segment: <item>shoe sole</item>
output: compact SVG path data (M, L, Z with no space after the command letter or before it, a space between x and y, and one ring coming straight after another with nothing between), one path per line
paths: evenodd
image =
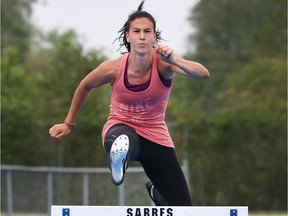
M121 134L123 135L118 136L111 146L111 149L109 155L109 160L110 168L112 175L112 183L118 186L119 185L123 183L127 164L127 156L129 148L129 139L127 135Z

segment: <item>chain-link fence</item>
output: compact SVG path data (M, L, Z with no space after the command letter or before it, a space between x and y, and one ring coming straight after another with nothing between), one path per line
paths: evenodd
M13 166L3 165L1 168L1 215L6 215L10 216L15 215L39 215L44 216L50 215L50 211L51 205L115 205L152 205L145 188L145 183L147 179L142 167L130 167L127 171L124 183L117 187L112 184L110 179L111 175L108 168L70 168L38 167ZM188 169L184 162L183 170L187 178L189 178Z

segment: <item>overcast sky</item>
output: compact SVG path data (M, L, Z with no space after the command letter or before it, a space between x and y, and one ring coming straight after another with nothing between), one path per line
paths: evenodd
M75 29L80 36L86 48L91 48L102 49L106 55L112 58L116 57L120 54L117 51L119 43L115 42L112 46L113 41L118 35L118 31L123 25L132 11L136 10L141 0L66 0L38 0L38 3L34 5L33 12L33 22L45 32L49 31L56 28L62 31L72 28ZM143 9L152 14L156 20L157 26L162 33L162 37L166 39L164 43L172 47L177 54L184 54L187 50L187 37L193 30L188 20L189 11L199 0L180 0L176 1L168 0L146 0Z

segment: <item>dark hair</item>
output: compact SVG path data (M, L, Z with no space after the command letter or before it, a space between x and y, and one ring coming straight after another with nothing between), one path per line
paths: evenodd
M137 11L132 12L128 17L128 19L123 26L118 32L119 34L120 32L120 36L115 39L113 43L117 40L120 42L118 52L124 45L128 51L129 53L130 51L130 44L131 43L127 42L125 33L129 31L130 25L131 22L138 18L147 18L152 22L154 27L154 31L156 34L156 43L164 39L161 37L161 33L156 27L156 22L152 15L151 14L147 12L142 10L145 0L143 0L138 7Z

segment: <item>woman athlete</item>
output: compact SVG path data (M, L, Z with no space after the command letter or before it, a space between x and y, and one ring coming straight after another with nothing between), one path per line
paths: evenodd
M143 168L149 179L146 184L149 195L156 205L175 206L188 206L192 205L189 189L176 155L174 145L165 122L165 114L167 103L171 89L172 79L177 74L196 79L204 79L210 76L208 71L202 64L187 60L174 53L170 47L157 43L162 39L159 32L156 28L156 23L152 15L142 10L144 2L143 0L137 10L129 15L128 19L119 32L119 40L129 51L117 59L105 61L85 77L80 83L76 90L67 116L64 123L57 124L50 128L49 132L52 137L58 139L70 133L78 113L92 89L97 88L105 84L110 84L112 91L110 110L109 116L103 128L102 137L104 148L108 155L109 167L112 174L112 182L116 185L120 185L124 180L125 171L130 161L138 161L142 164Z

